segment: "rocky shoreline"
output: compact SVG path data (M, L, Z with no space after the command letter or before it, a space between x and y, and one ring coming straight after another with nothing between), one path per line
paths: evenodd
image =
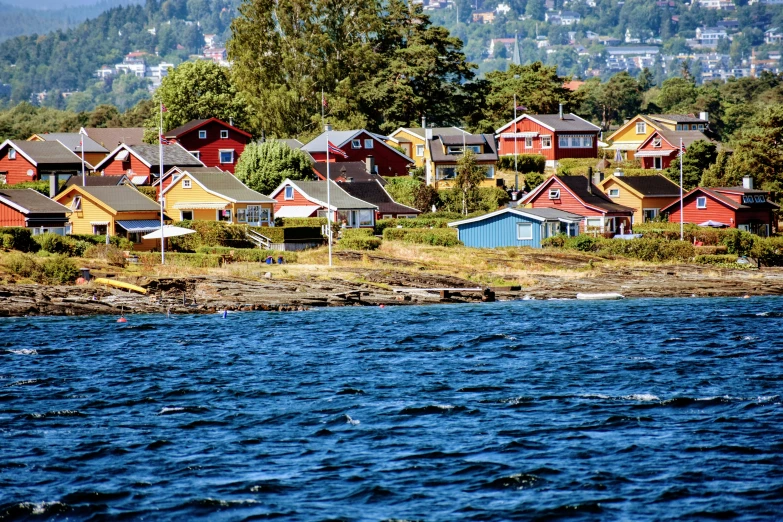
M302 311L319 307L342 306L399 306L482 301L481 292L453 293L444 298L438 291L420 289L453 288L476 288L476 282L439 273L367 268L339 268L334 275L358 277L361 283L344 279L304 276L297 278L252 280L220 276L164 277L135 282L148 289L145 295L94 284L69 286L56 286L13 284L0 286L0 317L50 315L54 316L142 314L202 314L228 311ZM707 268L695 265L669 265L576 271L562 270L529 275L528 283L520 287L492 287L497 300L575 298L577 293L619 292L627 298L654 297L714 297L783 295L783 269L741 270Z

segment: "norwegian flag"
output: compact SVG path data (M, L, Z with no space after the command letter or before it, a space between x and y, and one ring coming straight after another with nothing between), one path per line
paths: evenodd
M161 102L160 106L161 108L161 112L168 112L168 110L162 102Z
M334 145L330 142L328 142L328 151L331 153L342 156L344 158L348 158L348 155L341 149Z
M328 108L328 104L324 94L322 90L322 107L324 108Z
M169 145L173 143L173 141L168 139L162 134L158 137L160 138L160 143L162 144Z

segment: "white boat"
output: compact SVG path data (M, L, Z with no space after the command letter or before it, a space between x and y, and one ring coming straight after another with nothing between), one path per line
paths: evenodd
M579 293L576 295L576 299L581 300L617 300L624 299L624 295L617 293Z

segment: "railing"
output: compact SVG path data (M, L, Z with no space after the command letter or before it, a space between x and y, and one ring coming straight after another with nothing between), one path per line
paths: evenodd
M261 248L271 249L272 241L271 239L251 229L247 229L245 233L247 238L255 244Z

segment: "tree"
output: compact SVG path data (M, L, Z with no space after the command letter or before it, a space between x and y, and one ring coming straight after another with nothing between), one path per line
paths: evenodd
M723 149L718 152L716 160L710 167L704 170L701 180L699 185L705 187L723 187L736 186L741 183L741 178L729 179L726 175L726 168L732 152Z
M663 82L659 93L655 102L658 107L667 112L675 110L678 107L692 103L697 98L697 87L690 81L683 78L671 78Z
M639 88L642 92L646 92L655 85L654 76L648 67L644 67L640 72L638 76L637 81Z
M192 120L214 117L226 121L231 121L242 129L246 122L246 110L242 97L231 84L226 68L209 61L185 62L170 71L154 94L155 103L163 103L167 110L164 114L163 121L164 130L171 130ZM152 140L156 139L159 116L157 112L144 124L151 131Z
M300 150L291 148L281 142L269 141L261 144L251 143L247 145L238 160L235 171L236 177L252 189L264 194L269 194L283 182L286 178L294 180L312 179L314 175L311 161L308 155Z
M741 180L744 175L752 175L757 185L762 187L768 184L778 183L782 180L783 166L783 105L777 105L768 108L752 118L748 124L738 130L731 144L733 153L726 163L724 177L733 180Z
M462 198L462 213L466 215L474 208L478 205L479 193L478 189L483 180L486 178L486 167L477 164L475 154L469 149L464 151L462 156L457 162L456 175L454 179L453 190Z
M697 140L688 146L685 154L679 157L678 161L674 162L666 171L666 175L673 181L678 184L680 179L680 160L682 161L683 179L683 190L690 190L698 186L702 178L703 171L715 162L717 158L717 149L714 143L704 140Z

